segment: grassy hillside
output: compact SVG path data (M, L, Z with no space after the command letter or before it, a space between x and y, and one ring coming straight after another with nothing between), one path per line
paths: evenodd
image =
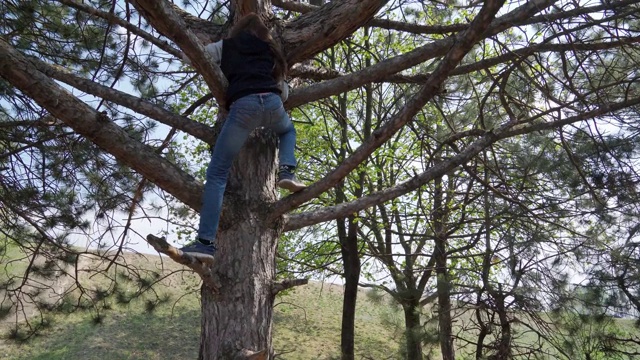
M32 360L153 359L196 359L198 351L200 324L200 306L197 288L198 281L193 274L165 259L163 264L158 257L127 254L127 263L137 267L143 265L151 269L164 269L163 274L172 273L153 289L165 301L151 312L147 312L147 305L144 298L122 306L112 299L103 300L98 310L94 309L68 314L49 314L46 319L48 327L36 336L22 343L7 338L13 323L6 320L0 326L4 335L0 343L0 359ZM281 359L339 359L342 286L313 282L308 285L296 288L278 298L274 313L274 346ZM363 291L360 296L356 327L358 357L365 359L384 359L397 358L399 332L386 320L396 315L387 304L371 301ZM106 279L87 275L81 276L83 281L97 287L107 284ZM108 265L89 258L83 260L85 266L93 268ZM15 264L10 267L10 272L18 268ZM7 268L2 276L7 276Z
M200 331L199 279L190 271L166 259L150 255L125 254L121 262L127 266L111 266L107 274L98 275L85 269L105 269L109 264L87 254L79 258L82 268L78 275L87 290L103 289L114 284L114 278L125 297L138 289L131 282L121 281L122 273L138 274L143 281L149 277L158 283L136 300L124 304L115 296L101 299L96 306L80 312L45 314L45 323L49 326L27 341L17 341L11 338L14 317L10 316L0 323L0 359L32 360L175 359L197 359ZM340 331L343 287L326 283L312 282L305 286L297 287L277 298L274 314L274 347L281 360L339 359ZM370 292L362 290L359 295L356 322L356 359L401 359L403 317L398 307ZM455 342L457 357L462 360L475 358L473 342L478 336L471 310L455 314L454 332L458 338ZM543 355L537 351L536 358L547 359L558 358L551 346L537 335L537 330L516 323L513 329L513 346L526 348L539 343L547 354ZM26 268L22 261L10 261L21 257L14 250L8 249L4 255L0 254L0 281L5 281ZM579 333L564 331L566 339L578 339L577 345L589 347L593 336L603 329L606 323L595 323L588 327L582 326ZM75 283L60 278L47 280L56 283L57 289L41 293L41 297L52 299L66 287L70 288L76 296L79 290L72 288ZM639 334L632 319L613 319L609 326L616 325L620 334ZM440 359L438 347L424 348L435 359ZM600 360L611 359L606 353L591 358ZM640 351L640 347L630 343L629 352ZM151 301L162 299L158 305ZM142 268L152 271L147 274ZM0 291L0 302L4 299Z

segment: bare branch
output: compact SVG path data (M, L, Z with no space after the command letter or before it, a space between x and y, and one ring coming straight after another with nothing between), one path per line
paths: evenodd
M308 284L308 279L289 279L278 283L275 283L272 287L272 295L276 295L280 292L293 287L298 286L304 285Z

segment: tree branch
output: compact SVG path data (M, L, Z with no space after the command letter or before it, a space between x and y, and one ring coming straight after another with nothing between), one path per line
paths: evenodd
M220 40L227 29L228 25L217 25L213 22L197 17L175 5L175 4L163 1L163 4L157 4L159 5L168 8L168 11L178 16L185 23L187 28L204 44ZM135 0L128 1L135 7L142 16L148 19L152 15L148 13L145 6L138 6L137 1ZM167 31L169 29L163 24L159 27L153 27L160 33L170 39L173 39Z
M617 41L605 42L578 43L558 44L536 44L526 47L510 51L502 55L496 56L465 65L461 65L451 72L451 76L466 74L476 71L486 69L502 63L532 55L537 53L554 52L565 52L596 51L617 48L626 45L635 44L640 42L640 36L638 37L619 37ZM295 77L318 81L334 79L349 75L344 73L334 70L298 64L290 70L289 75ZM381 82L401 84L405 83L414 84L423 84L428 80L429 74L404 75L400 73L387 75L376 82Z
M347 37L371 19L382 7L387 2L383 0L345 0L330 2L314 11L302 15L290 23L286 24L281 35L287 60L290 65L309 59L314 55L332 46Z
M304 285L308 284L308 279L290 279L277 283L273 284L272 289L272 293L274 296L278 294L280 292L293 287L298 286Z
M203 281L214 293L218 293L221 286L221 282L219 278L211 269L210 265L194 256L187 253L185 253L169 244L164 237L157 237L151 234L148 234L146 240L155 250L168 256L177 263L184 265L192 269L201 277Z
M165 0L127 0L141 11L152 26L177 44L190 60L192 64L203 77L209 88L219 104L224 108L225 102L225 96L227 85L227 81L219 66L212 61L211 57L206 54L203 46L196 36L189 28L181 16L175 11L175 7L170 4Z
M286 108L291 109L309 102L348 91L372 82L378 82L386 77L417 65L428 60L444 56L455 43L456 37L451 37L430 43L404 54L380 62L365 69L345 76L306 87L293 92L285 104ZM498 34L504 30L528 19L534 14L540 12L558 0L533 0L503 16L492 21L490 26L484 29L483 38Z
M411 24L403 22L384 19L373 19L365 25L386 29L402 31L417 34L449 34L461 31L468 27L468 24L458 24L439 26L433 26L417 24ZM272 4L284 10L294 11L303 14L319 9L320 7L304 3L282 0L272 0Z
M111 24L116 24L126 29L133 34L137 35L155 45L166 52L180 58L181 54L178 50L174 48L167 42L163 41L144 31L138 27L120 18L112 13L102 11L74 0L56 0L59 2L70 7L89 14L106 20Z
M354 201L320 209L315 211L296 214L286 217L284 231L289 231L347 216L380 203L393 199L413 191L436 178L444 175L458 166L465 163L478 154L487 147L500 140L537 131L548 130L561 127L570 124L590 119L640 104L640 96L621 102L602 105L598 108L575 116L555 121L522 125L522 123L510 122L504 125L498 130L491 132L486 132L484 136L474 142L455 156L435 165L424 172L401 184L369 195Z
M427 101L440 92L441 85L466 54L481 37L502 5L504 1L486 1L482 9L473 21L469 28L452 39L453 45L433 73L425 86L414 96L406 104L394 118L375 131L370 138L359 147L335 169L324 178L306 189L279 201L274 206L272 213L273 218L281 215L328 190L346 176L361 163L382 144L392 137L395 133L411 120Z
M55 117L61 120L75 131L111 154L120 162L130 167L195 210L199 210L201 205L200 196L202 192L202 185L189 175L167 160L159 156L149 147L130 137L125 131L110 120L105 113L99 113L81 101L41 72L21 54L8 44L5 40L0 38L0 76L34 100L42 107Z
M214 143L215 139L215 134L212 128L206 125L173 113L141 98L99 84L88 79L83 78L73 74L60 66L46 63L36 58L30 58L31 61L39 71L44 74L84 92L125 107L134 111L189 134L208 143Z

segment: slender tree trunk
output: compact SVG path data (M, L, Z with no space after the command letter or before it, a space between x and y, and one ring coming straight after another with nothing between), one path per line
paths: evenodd
M482 317L482 312L481 308L482 302L482 291L478 291L476 295L476 308L474 313L476 318L476 321L479 327L479 332L477 338L476 346L475 355L476 360L483 360L484 344L485 339L489 333L489 328Z
M236 160L229 178L217 240L218 250L213 270L220 276L222 285L219 294L215 294L205 285L202 289L202 323L200 360L226 359L272 359L272 314L274 299L275 256L277 239L281 233L281 226L264 223L270 203L276 200L275 181L275 149L277 140L271 132L261 131L252 135Z
M455 360L455 353L453 343L451 309L450 292L450 287L446 267L446 258L444 250L444 240L440 239L436 241L436 264L438 301L439 331L440 344L443 360Z
M498 290L498 294L495 294L494 297L496 300L496 309L498 313L500 324L500 329L501 333L500 340L498 346L496 360L508 360L512 358L511 353L511 321L508 316L506 307L505 306L505 295L502 291L501 285Z
M437 281L439 328L439 335L441 351L443 360L455 360L455 352L453 346L452 323L450 293L450 285L448 277L446 249L446 237L444 221L445 217L444 193L443 189L442 178L437 178L434 182L435 187L434 202L435 251L435 257Z
M344 275L345 280L341 329L341 360L351 360L355 359L355 319L359 280L361 267L358 245L358 225L355 220L355 216L352 215L347 218L337 219L337 225L343 263ZM339 155L340 160L346 158L346 153L347 145L349 140L346 122L342 122L341 137L341 147ZM346 94L342 94L339 98L339 113L343 120L347 118L347 99ZM346 197L344 191L345 185L342 181L336 188L336 202L341 203L346 201ZM359 198L362 194L364 178L364 174L360 173L359 182L360 186L354 190L354 195ZM364 120L370 122L370 115Z
M423 360L422 343L422 335L421 319L419 311L420 306L419 301L412 301L403 305L403 308L405 319L406 343L407 359L412 360Z
M345 230L344 219L339 220L338 228L341 245L341 250L343 261L345 282L343 304L341 335L341 358L344 360L351 360L355 359L355 318L359 279L361 266L358 248L357 237L357 225L352 217L348 217L347 228Z

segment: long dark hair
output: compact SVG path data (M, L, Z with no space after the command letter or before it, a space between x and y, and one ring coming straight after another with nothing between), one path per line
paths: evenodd
M269 30L258 15L254 13L250 13L238 20L238 22L230 29L229 37L235 37L242 32L246 32L268 43L271 51L274 57L274 64L273 75L275 79L279 81L284 79L286 77L287 67L287 62L280 48L271 35Z

